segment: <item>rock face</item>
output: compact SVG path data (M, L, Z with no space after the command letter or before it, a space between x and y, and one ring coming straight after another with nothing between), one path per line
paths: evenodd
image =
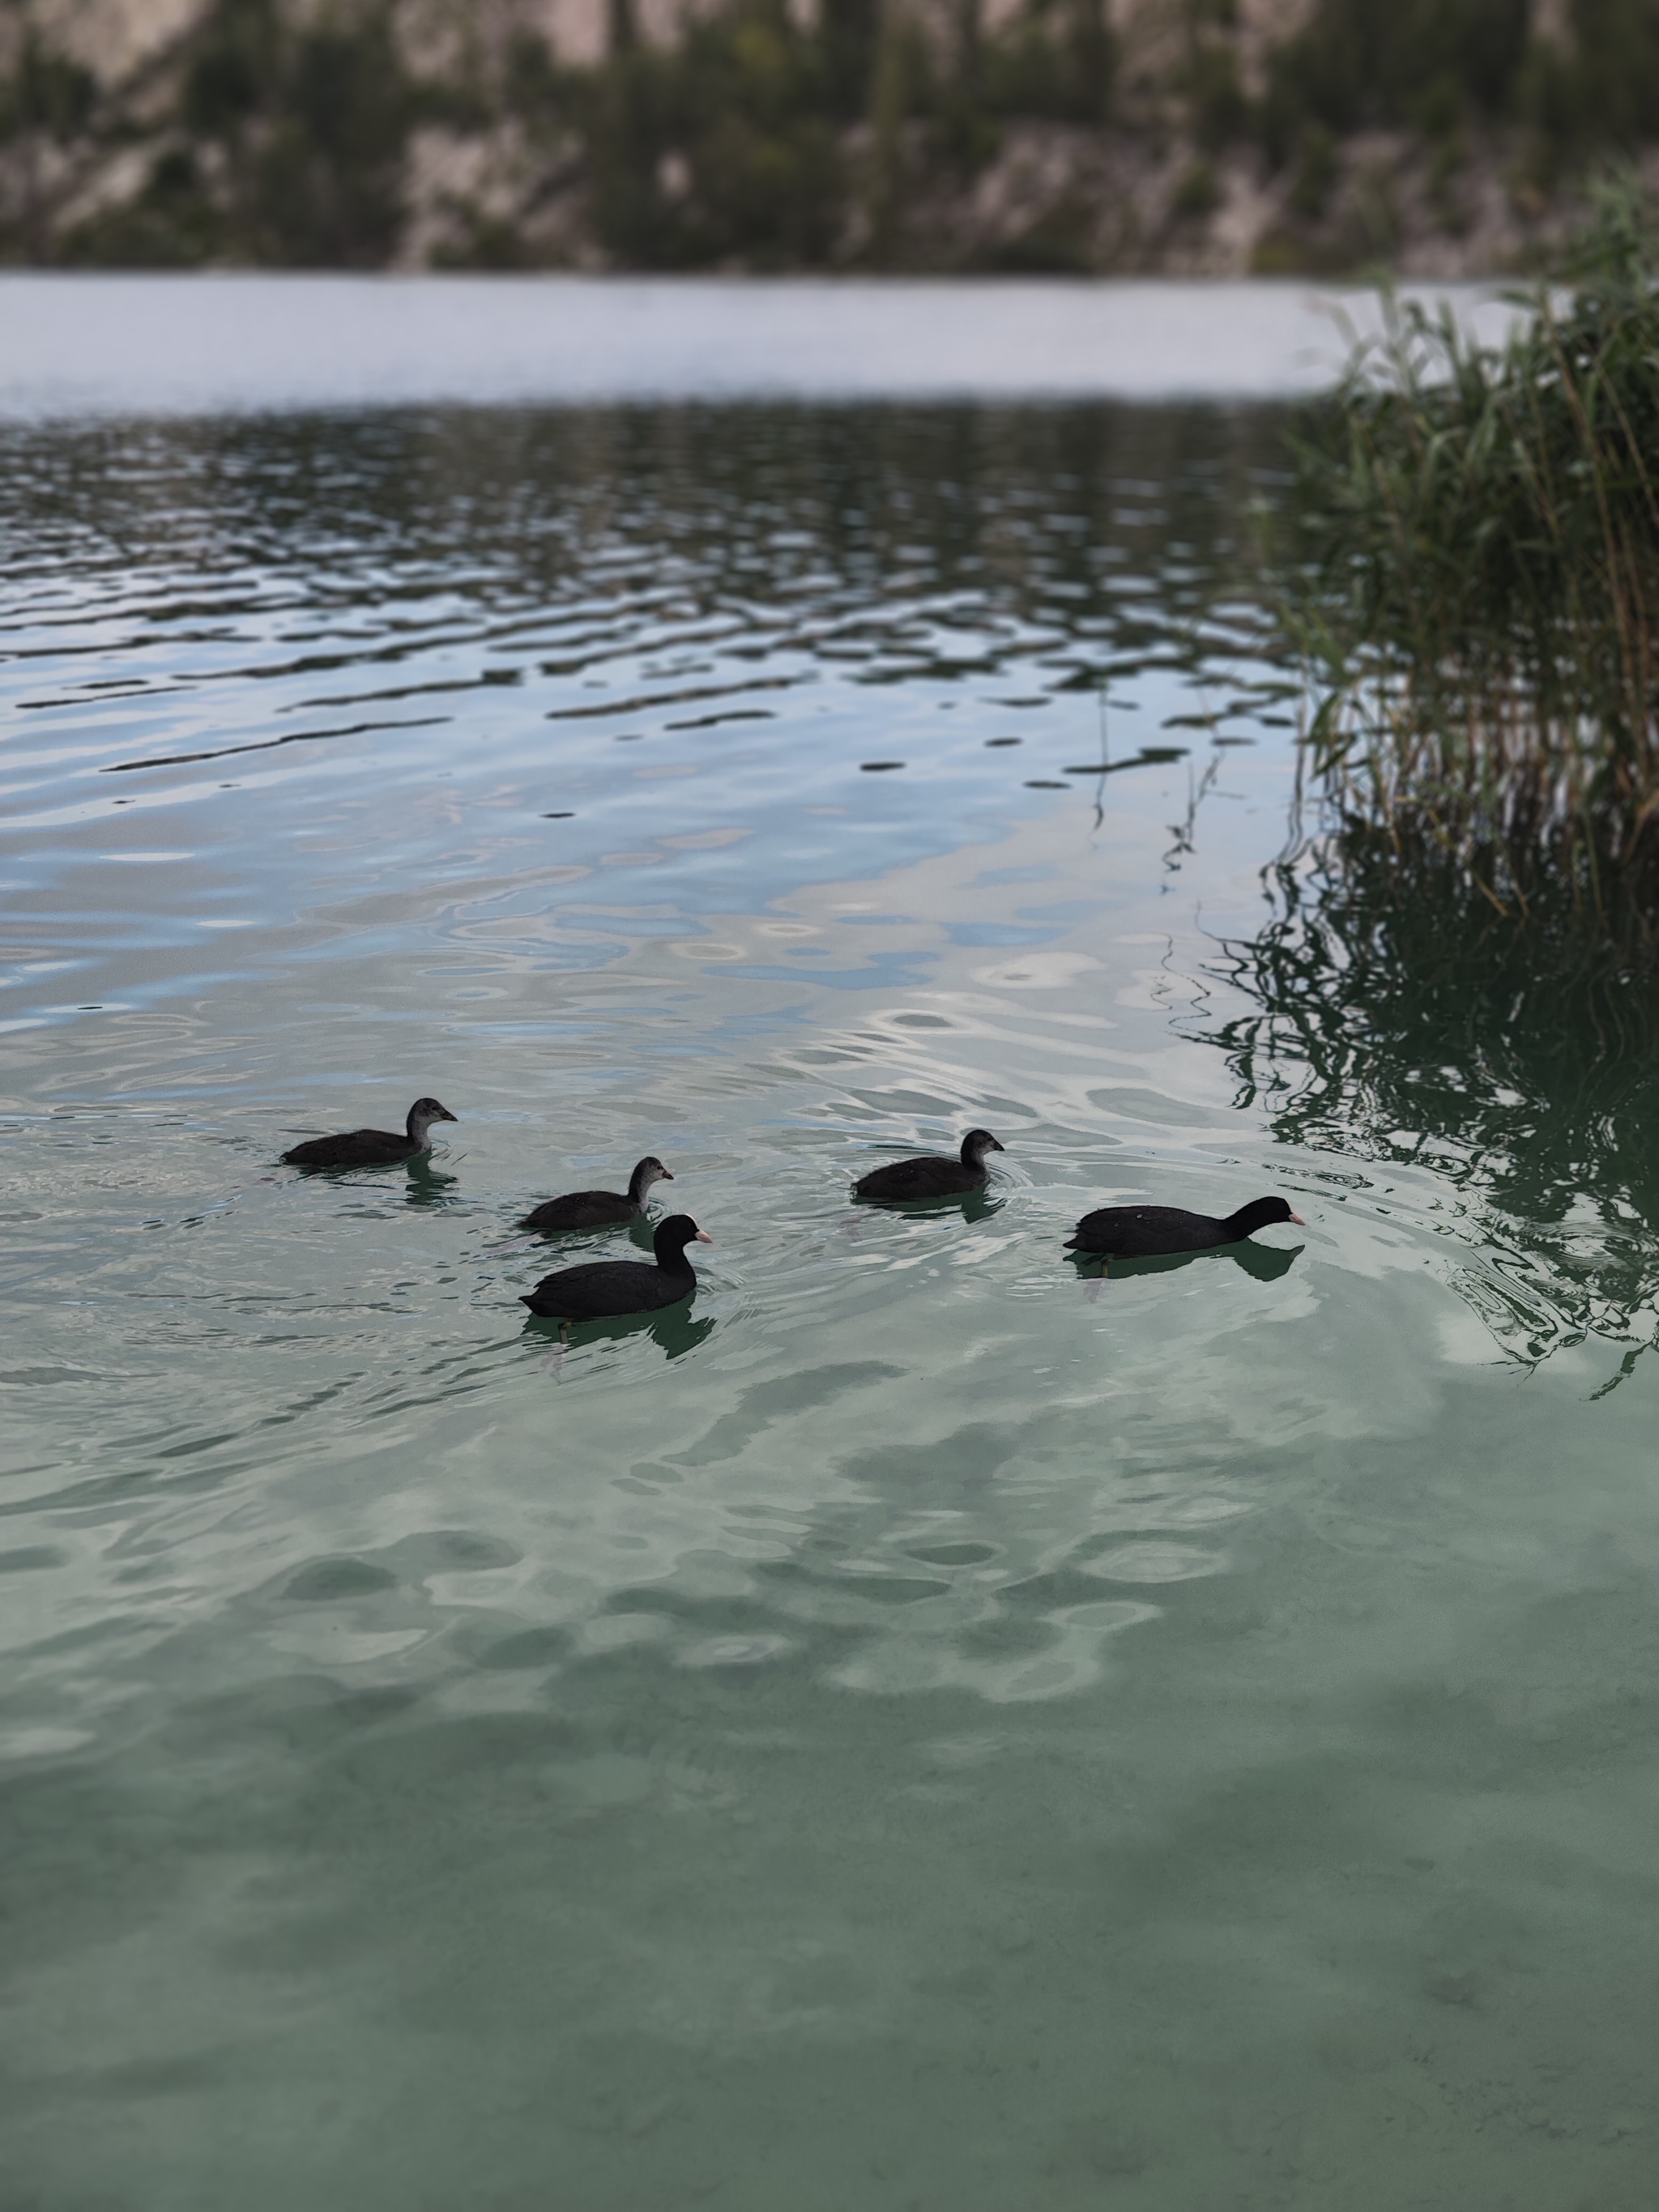
M15 18L10 30L18 43L32 26L44 46L88 69L102 88L126 82L146 64L173 49L203 14L201 0L51 0L25 17Z
M1585 51L1572 0L1535 0L1530 25L1508 0L1469 0L1437 45L1414 13L1372 0L28 0L0 15L0 258L67 264L930 269L1203 275L1336 273L1387 260L1410 275L1486 274L1526 264L1560 236L1602 117L1659 137L1659 59Z

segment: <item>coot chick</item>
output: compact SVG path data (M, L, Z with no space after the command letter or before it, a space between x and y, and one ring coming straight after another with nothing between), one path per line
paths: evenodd
M927 1154L884 1165L855 1182L853 1194L859 1199L884 1202L904 1202L956 1194L982 1188L988 1179L985 1153L1006 1149L988 1131L978 1128L970 1130L963 1140L959 1159Z
M1212 1249L1239 1242L1267 1224L1284 1222L1306 1225L1283 1198L1273 1196L1253 1200L1224 1219L1176 1208L1152 1205L1101 1208L1082 1218L1066 1248L1085 1254L1103 1254L1110 1258L1143 1258Z
M557 1197L536 1206L519 1224L520 1229L548 1233L586 1230L628 1223L644 1211L646 1193L657 1181L674 1179L670 1171L655 1157L646 1157L635 1166L626 1194L603 1190L582 1191Z
M659 1223L653 1238L655 1265L631 1261L608 1261L577 1266L550 1274L520 1301L538 1316L568 1322L629 1316L672 1306L696 1291L698 1279L684 1249L692 1241L713 1243L690 1216L681 1214Z
M454 1121L457 1118L432 1097L422 1097L409 1109L404 1134L370 1128L320 1137L300 1144L282 1155L283 1163L309 1170L342 1170L393 1164L430 1151L430 1126L438 1121Z

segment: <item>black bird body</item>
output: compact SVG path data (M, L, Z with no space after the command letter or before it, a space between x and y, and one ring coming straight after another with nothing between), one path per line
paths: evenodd
M889 1203L900 1203L963 1194L983 1188L988 1178L985 1154L1006 1149L988 1130L974 1129L964 1137L957 1160L938 1155L923 1155L885 1164L859 1179L854 1185L854 1196L862 1200Z
M1081 1219L1065 1249L1114 1258L1145 1258L1218 1249L1246 1238L1261 1228L1279 1221L1305 1225L1284 1199L1267 1196L1239 1208L1224 1219L1174 1207L1150 1206L1106 1207L1089 1213Z
M626 1194L598 1189L565 1194L538 1204L519 1224L520 1229L544 1233L558 1233L625 1224L643 1212L647 1189L657 1181L674 1179L669 1170L655 1157L647 1157L635 1165Z
M537 1316L568 1322L623 1316L654 1310L677 1304L696 1291L698 1279L684 1251L690 1241L713 1242L689 1215L676 1215L659 1224L653 1238L655 1265L633 1261L607 1261L580 1265L550 1273L520 1300Z
M437 1121L454 1121L457 1118L432 1097L419 1098L409 1110L404 1133L368 1128L321 1137L303 1142L282 1155L283 1163L307 1170L341 1170L393 1164L430 1151L430 1127Z

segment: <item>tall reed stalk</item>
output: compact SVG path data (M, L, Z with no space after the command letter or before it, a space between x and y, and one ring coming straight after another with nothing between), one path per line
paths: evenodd
M1351 812L1386 824L1409 845L1425 837L1462 864L1499 909L1525 914L1540 896L1596 919L1659 928L1659 245L1633 189L1608 187L1568 288L1528 295L1525 314L1501 347L1473 343L1451 317L1389 298L1384 339L1357 352L1338 394L1298 434L1287 625L1322 697L1307 738L1312 768Z

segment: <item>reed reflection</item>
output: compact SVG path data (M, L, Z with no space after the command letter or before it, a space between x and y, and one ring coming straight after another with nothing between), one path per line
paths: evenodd
M1532 1359L1593 1334L1644 1344L1653 1340L1659 1280L1659 982L1650 954L1595 946L1572 911L1535 908L1524 927L1498 912L1464 872L1439 851L1351 823L1328 843L1271 872L1276 916L1256 939L1227 943L1224 971L1252 1006L1206 1033L1224 1050L1240 1084L1238 1104L1267 1108L1276 1139L1357 1160L1425 1166L1466 1199L1496 1271L1461 1285L1502 1340Z

